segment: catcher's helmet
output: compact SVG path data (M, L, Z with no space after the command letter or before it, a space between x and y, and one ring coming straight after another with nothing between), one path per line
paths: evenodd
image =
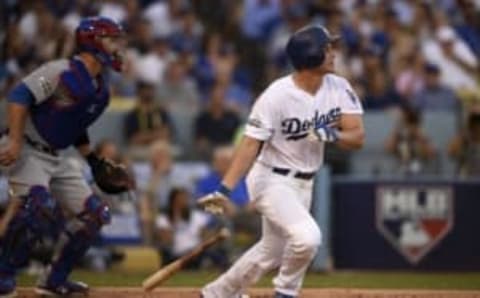
M286 47L286 53L290 61L296 70L313 68L321 65L325 58L325 51L328 44L339 39L339 36L331 36L327 29L322 26L312 25L303 28L294 33L289 40Z
M75 35L77 47L78 51L84 51L92 53L103 65L110 66L117 71L121 70L122 60L118 53L109 53L104 47L99 37L119 37L123 36L124 32L121 26L109 18L103 17L90 17L88 18L82 19L76 30Z

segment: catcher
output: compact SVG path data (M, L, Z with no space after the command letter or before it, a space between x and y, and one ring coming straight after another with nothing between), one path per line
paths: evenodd
M64 156L63 150L73 145L90 165L96 184L106 193L114 194L126 191L134 186L125 168L98 157L91 151L87 129L105 110L109 102L109 89L106 74L107 67L119 72L122 68L123 30L119 25L106 17L82 19L76 31L77 54L70 59L57 60L46 63L24 78L8 95L8 131L3 133L0 148L0 164L7 172L11 194L8 225L4 225L0 259L0 297L15 297L16 270L27 263L31 249L40 239L47 237L58 239L53 261L35 289L36 294L47 297L68 296L74 294L88 294L87 284L67 280L75 262L81 259L98 234L102 226L109 223L111 215L108 207L89 187L82 175L80 167Z

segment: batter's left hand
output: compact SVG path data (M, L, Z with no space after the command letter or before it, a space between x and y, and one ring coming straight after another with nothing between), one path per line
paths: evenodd
M20 155L22 147L22 142L20 141L16 141L9 139L6 145L0 147L0 165L3 166L9 166L15 162L16 161L17 161Z
M202 197L198 199L198 205L200 206L206 211L215 215L223 215L225 212L228 206L227 207L229 200L225 195L218 191L216 191Z

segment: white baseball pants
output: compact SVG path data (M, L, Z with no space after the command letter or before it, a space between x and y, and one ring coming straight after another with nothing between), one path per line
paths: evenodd
M262 275L276 268L280 268L277 275L273 280L276 291L287 295L297 296L301 287L306 271L318 248L321 243L321 231L309 212L311 206L313 179L305 180L294 178L292 172L286 177L272 172L272 169L258 162L253 167L247 177L247 184L250 198L256 208L262 215L262 239L252 247L225 273L216 280L204 287L202 293L205 298L237 298L248 287L257 282Z

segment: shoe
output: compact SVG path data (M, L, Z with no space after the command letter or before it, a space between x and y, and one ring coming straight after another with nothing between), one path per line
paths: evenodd
M15 289L16 287L16 283L14 278L8 275L2 275L0 278L0 298L10 298L17 297L17 294Z
M293 296L284 294L277 292L275 292L274 298L296 298Z
M52 285L40 285L35 288L35 293L41 297L65 297L72 296L79 297L84 297L88 296L89 289L88 285L82 282L72 281L67 281L63 284L54 286Z

